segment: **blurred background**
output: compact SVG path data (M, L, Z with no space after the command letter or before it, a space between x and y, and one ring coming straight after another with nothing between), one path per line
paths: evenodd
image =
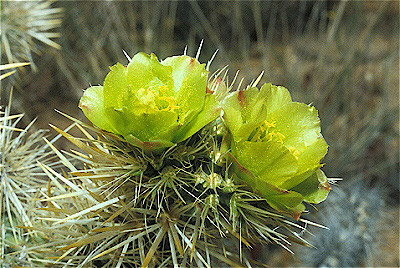
M204 42L199 60L206 63L218 48L218 53L210 69L214 71L228 65L230 81L239 69L238 79L244 78L243 88L265 70L261 83L270 82L287 87L291 92L294 100L313 104L319 111L322 123L322 132L330 147L323 170L330 178L339 178L326 202L313 209L304 217L328 226L330 230L309 228L313 235L304 234L317 248L301 248L294 246L295 256L275 246L266 247L257 257L272 267L312 266L319 267L399 266L399 1L393 1L61 1L38 0L34 1L1 1L1 64L31 61L30 67L19 69L15 75L1 81L1 104L6 105L13 86L13 113L25 112L23 125L37 117L36 128L48 129L48 123L64 128L71 124L69 120L57 113L56 109L84 121L84 116L77 106L83 90L91 85L102 84L109 67L117 62L128 63L123 51L132 56L140 51L153 52L161 59L183 53L185 46L189 55L194 56L202 39ZM64 140L59 140L57 147L68 150L70 145ZM49 136L56 136L51 130Z

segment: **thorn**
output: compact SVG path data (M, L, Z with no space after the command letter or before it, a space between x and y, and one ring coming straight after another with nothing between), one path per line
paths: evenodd
M130 63L132 60L125 50L123 50L123 51L124 54Z
M196 57L195 57L197 61L198 61L200 54L204 39L202 39L200 43L199 47L197 51Z
M259 82L261 79L264 73L264 71L261 72L261 73L251 86L252 87L256 87Z
M211 64L219 50L217 48L216 50L209 61L208 62L206 68L207 71L209 71L209 68Z
M235 83L237 78L240 71L241 70L237 70L233 79L229 87L230 89L234 87L233 86Z
M238 91L239 91L243 83L244 79L245 78L241 78L241 79L238 85L237 90Z

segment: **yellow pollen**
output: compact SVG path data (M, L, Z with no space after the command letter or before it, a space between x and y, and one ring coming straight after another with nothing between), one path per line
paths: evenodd
M145 108L146 106L146 111L149 112L156 110L157 110L157 107L155 101L156 97L157 97L155 93L152 89L151 87L147 88L148 89L141 88L138 90L136 95L138 99L143 105Z
M169 90L167 86L159 86L159 92L161 93L165 93L169 91Z
M174 97L172 96L168 96L167 94L170 89L166 86L158 86L155 90L151 87L146 88L140 88L136 94L138 101L139 99L140 105L146 110L144 111L148 113L156 111L172 111L179 108Z
M168 103L168 107L167 107L163 109L160 110L163 111L172 111L179 108L180 107L175 104L176 101L174 97L170 96L160 96L162 97L158 97L158 99L166 101Z
M266 141L264 140L270 141L274 140L279 142L282 143L285 138L285 136L279 132L278 132L272 129L276 127L276 121L273 121L269 122L265 120L261 126L257 129L253 137L252 137L250 141L257 141L255 142L262 141Z
M278 132L271 132L267 134L266 137L269 140L267 141L272 141L274 138L277 139L278 142L283 143L283 141L285 138L286 137L282 134Z
M296 159L298 159L298 158L300 154L300 152L294 147L288 147L287 149L291 152Z
M269 122L265 120L264 123L264 125L268 128L275 128L276 126L276 121L272 121L270 124Z
M252 141L262 141L262 137L267 131L267 130L262 124L257 130L257 132L256 132L251 140Z

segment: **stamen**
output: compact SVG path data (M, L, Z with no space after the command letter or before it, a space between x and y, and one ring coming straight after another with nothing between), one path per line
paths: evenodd
M288 147L287 149L291 152L296 159L298 159L299 155L300 157L300 152L294 147Z

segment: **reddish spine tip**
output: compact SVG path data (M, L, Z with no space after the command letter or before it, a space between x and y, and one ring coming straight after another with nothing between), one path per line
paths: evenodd
M239 91L238 94L238 98L240 106L244 106L246 103L246 99L243 91Z
M297 221L300 219L301 213L302 212L295 212L290 215L294 218L292 219L295 219Z
M330 186L329 182L323 182L325 183L320 183L319 186L319 188L324 190L329 191L331 190L331 186Z
M86 105L80 104L77 106L81 109L85 109L89 111L92 110Z
M276 189L281 193L286 194L290 193L289 192L288 190L282 189L281 189L277 187Z

